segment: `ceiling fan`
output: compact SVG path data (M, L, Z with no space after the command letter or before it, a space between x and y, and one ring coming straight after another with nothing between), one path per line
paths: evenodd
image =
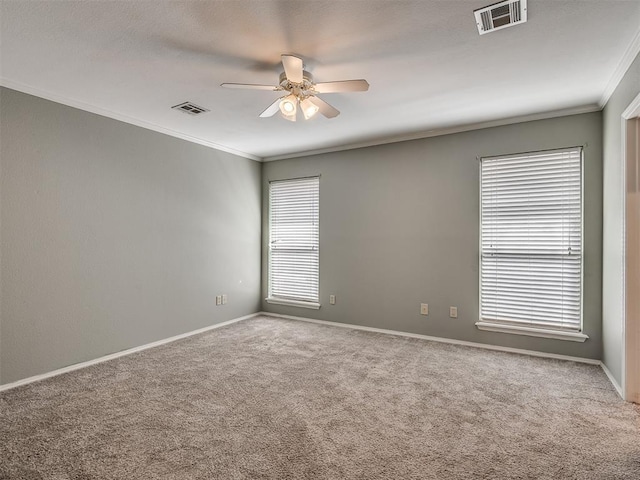
M251 89L288 92L287 94L277 99L258 116L263 117L270 117L279 111L285 119L295 122L298 110L302 111L304 118L309 119L319 112L327 118L333 118L341 113L337 109L318 97L317 94L324 93L367 91L369 87L368 82L363 79L336 81L332 82L314 83L312 74L304 70L303 60L297 56L289 55L281 55L284 70L280 75L278 86L253 84L223 83L220 87L242 89Z

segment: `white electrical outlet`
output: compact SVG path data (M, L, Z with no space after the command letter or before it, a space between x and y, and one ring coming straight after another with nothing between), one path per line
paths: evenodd
M222 305L226 305L227 303L227 294L223 294L222 297L221 301Z
M215 298L215 304L217 305L221 305L222 301L222 297L219 295L218 294Z
M423 315L428 315L428 304L425 303L421 303L420 310L420 314Z
M450 306L450 318L457 318L458 316L458 311L457 307L453 306Z
M335 305L336 301L336 296L334 295L330 295L329 298L329 302L331 305Z

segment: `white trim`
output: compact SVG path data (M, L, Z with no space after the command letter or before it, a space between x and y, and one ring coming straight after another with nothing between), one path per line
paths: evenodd
M601 360L587 358L570 356L501 346L472 342L440 337L436 337L406 332L342 323L280 314L268 312L260 312L260 315L286 319L319 324L323 325L371 332L419 339L437 342L483 349L513 353L537 357L547 358L570 361L594 365L601 365Z
M95 359L61 368L53 371L23 379L4 385L0 385L0 393L20 386L36 382L59 375L145 350L222 327L228 325L259 316L267 316L351 329L406 337L470 347L539 357L556 359L601 366L604 372L618 393L622 398L622 389L604 363L599 360L512 348L431 336L355 325L266 312L262 311L168 338L108 355Z
M262 162L274 161L343 151L381 145L440 136L495 127L515 124L539 120L596 112L602 109L599 105L587 105L585 106L532 114L470 124L447 128L443 128L408 134L403 134L382 138L378 138L358 143L348 144L272 156L267 156L262 158Z
M495 323L480 321L475 323L476 327L480 330L485 331L538 337L578 342L584 342L589 338L587 335L580 332L571 332L522 326Z
M211 148L256 161L262 161L261 157L241 151L167 128L148 121L132 117L103 108L99 107L61 95L46 91L18 82L13 81L0 77L0 85L7 88L65 105L85 111L113 119L184 140Z
M622 313L621 346L621 395L623 399L627 398L626 372L627 368L626 363L627 356L626 349L626 325L627 321L626 302L627 277L626 272L626 260L627 210L626 206L627 200L626 196L627 180L627 136L626 138L627 127L626 122L631 119L640 115L640 92L621 114L621 151L622 167L621 184L620 188L623 193L623 199L621 208L622 218L622 292L621 296L622 304L621 309ZM640 31L637 36L640 38Z
M269 298L265 298L265 301L270 304L299 307L318 310L321 306L321 304L316 302L311 302L291 300L282 299L271 297L267 297Z
M635 98L629 105L622 114L622 117L625 121L640 115L640 93Z
M76 370L84 368L152 348L202 333L245 320L261 315L258 313L254 313L246 316L233 319L195 330L164 339L103 356L95 359L82 362L41 374L30 377L6 384L0 386L0 392L8 390L24 385L36 382Z
M615 389L621 398L624 399L623 392L622 388L621 387L618 383L615 378L603 362L600 362L600 365L604 372Z
M636 34L625 52L607 85L599 102L600 107L603 108L606 104L616 89L631 65L640 52L640 29Z

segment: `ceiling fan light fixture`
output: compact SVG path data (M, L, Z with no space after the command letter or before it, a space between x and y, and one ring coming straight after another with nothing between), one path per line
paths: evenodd
M369 87L368 81L362 79L315 83L312 74L304 70L304 64L302 59L294 55L281 55L284 71L280 75L278 85L273 86L258 84L222 83L221 87L239 89L270 90L280 92L286 92L285 96L275 100L258 116L262 118L271 117L280 110L282 117L289 121L296 122L299 108L302 112L304 118L308 120L318 113L327 118L334 118L340 114L339 110L320 98L317 94L328 93L353 92L367 91ZM526 1L524 0L502 0L506 1Z
M312 102L309 98L305 98L304 100L300 102L300 105L305 119L310 119L319 111L319 107Z
M297 103L298 101L295 95L291 94L283 98L280 102L279 106L282 113L285 117L295 116L297 109Z

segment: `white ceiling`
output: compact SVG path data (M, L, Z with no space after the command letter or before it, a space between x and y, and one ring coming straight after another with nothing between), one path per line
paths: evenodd
M561 110L579 111L598 106L631 44L637 44L640 25L640 0L529 0L528 23L479 36L472 11L497 0L377 0L355 1L340 0L158 1L0 1L1 24L0 82L9 87L253 158L275 158L299 153L429 135L430 131ZM303 56L306 66L319 82L365 77L371 85L369 92L322 95L343 113L331 120L317 116L309 121L291 123L278 116L258 119L258 114L279 96L277 92L222 89L220 82L277 84L282 52ZM191 101L212 111L198 118L169 109L184 101Z

